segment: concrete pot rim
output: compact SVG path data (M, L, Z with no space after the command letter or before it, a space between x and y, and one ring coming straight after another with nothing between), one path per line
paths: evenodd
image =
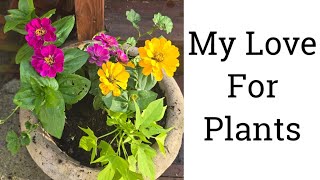
M95 169L80 165L80 163L70 157L59 148L52 139L52 137L45 132L40 127L36 131L31 134L32 139L31 143L27 147L27 149L32 158L36 163L50 178L55 179L96 179L100 169ZM168 133L165 144L166 153L166 157L163 156L156 144L153 145L157 152L154 162L156 167L156 179L172 164L179 152L182 143L184 114L184 99L179 87L174 79L165 76L163 80L159 84L165 95L167 103L167 115L166 128L173 127L175 128ZM31 111L21 109L19 117L22 131L26 130L24 125L26 121L30 121L32 123L38 122L36 118L33 116Z

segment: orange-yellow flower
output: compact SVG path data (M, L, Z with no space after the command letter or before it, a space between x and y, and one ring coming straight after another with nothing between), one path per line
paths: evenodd
M157 81L161 81L163 78L163 73L165 72L169 77L173 77L174 73L179 65L179 61L177 58L180 56L179 51L177 47L171 44L171 41L164 38L153 38L150 42L150 40L145 41L145 46L138 49L141 60L139 61L139 65L144 68L143 69L142 73L147 76L152 73L156 79Z
M130 74L126 71L124 66L119 63L113 63L109 61L108 62L103 64L101 69L98 70L99 79L101 83L99 85L101 91L103 95L108 95L111 91L113 94L113 96L120 96L121 92L120 88L124 90L127 88L127 84Z

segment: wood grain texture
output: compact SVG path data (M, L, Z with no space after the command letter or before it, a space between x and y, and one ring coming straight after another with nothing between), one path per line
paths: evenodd
M80 41L89 40L98 32L104 30L104 0L75 0L75 8L76 18L77 30L78 40Z

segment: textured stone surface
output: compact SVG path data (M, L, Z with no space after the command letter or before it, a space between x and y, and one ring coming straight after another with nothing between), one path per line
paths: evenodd
M15 156L11 156L10 152L6 148L6 143L5 138L8 130L13 130L16 132L20 132L20 128L18 116L19 116L18 112L12 116L12 117L9 121L2 125L0 125L0 180L14 179L18 180L22 179L39 180L46 180L50 178L42 172L34 162L25 148L21 148L21 151ZM13 80L3 85L0 89L0 118L4 118L6 116L11 113L15 106L12 101L13 98L19 87L19 80Z

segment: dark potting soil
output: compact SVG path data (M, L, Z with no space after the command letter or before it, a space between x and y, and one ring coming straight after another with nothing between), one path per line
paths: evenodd
M85 98L78 102L77 104L73 105L71 109L66 111L66 122L63 133L62 138L60 139L53 138L56 143L61 150L74 159L80 162L80 164L90 167L99 167L99 164L90 164L91 152L88 152L79 147L79 143L82 136L87 136L79 127L85 128L89 127L95 134L98 137L114 130L115 128L112 126L107 126L106 122L107 116L106 112L101 110L95 111L92 104L93 100L93 96L88 94ZM158 85L152 90L158 93L158 98L164 96L163 92ZM110 135L102 140L109 142L112 140L114 136ZM166 117L157 123L164 127ZM114 149L118 149L117 148L116 140L112 145ZM152 144L155 142L151 140Z

